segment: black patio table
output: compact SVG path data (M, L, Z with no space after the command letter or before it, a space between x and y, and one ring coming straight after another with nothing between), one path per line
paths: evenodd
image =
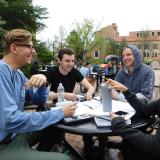
M71 150L71 151L75 156L77 159L82 160L95 160L93 159L104 160L105 158L105 141L106 141L108 136L114 136L110 127L106 127L98 128L97 127L94 121L94 119L92 119L86 122L82 122L70 125L67 125L63 123L58 123L54 125L56 129L57 128L60 129L65 132L74 134L81 135L83 136L85 152L85 155L83 155L76 150L70 143L65 140L65 141L67 145ZM136 115L135 116L131 118L131 127L138 129L144 130L150 125L153 123L154 119L153 117L144 117ZM94 136L98 137L99 141L99 147L96 152L95 149L93 152L93 145L91 140L93 136ZM98 154L97 153L98 150ZM97 157L98 156L98 159Z

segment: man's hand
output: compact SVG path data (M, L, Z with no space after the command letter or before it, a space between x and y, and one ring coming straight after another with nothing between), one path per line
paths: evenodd
M28 88L33 87L37 87L38 88L45 84L46 84L47 80L45 75L41 74L35 74L37 75L33 75L25 84L25 87Z
M128 90L128 88L122 84L114 80L110 79L108 79L107 84L109 84L110 85L112 89L119 90L123 92L126 92L124 91Z
M85 99L88 100L92 99L92 95L94 94L95 90L95 88L84 78L80 83L83 87L87 89L87 92L85 96Z
M110 112L110 116L111 120L116 117L120 117L125 118L125 115L122 115L120 116L112 112Z
M92 98L92 93L88 92L87 92L85 96L84 96L86 100L91 100Z
M64 116L67 117L67 116L71 116L75 113L76 107L77 109L76 103L72 102L74 103L71 105L62 107L63 113L64 111Z
M65 92L65 96L64 94L65 99L72 101L76 101L77 99L77 95L75 93L71 93Z

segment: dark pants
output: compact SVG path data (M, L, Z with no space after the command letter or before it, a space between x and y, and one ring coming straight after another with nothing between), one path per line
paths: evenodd
M46 128L41 131L37 131L32 133L32 134L28 136L28 140L29 146L32 146L38 143L37 150L42 151L47 151L49 152L52 148L54 144L57 144L61 142L64 138L64 132L60 131L61 130L56 129L52 126L50 126Z
M66 155L61 153L51 152L41 152L31 149L28 144L28 137L30 140L30 137L26 134L21 134L19 135L18 135L11 141L9 143L3 144L0 145L0 159L3 160L71 160L71 158L70 157Z
M128 145L125 141L122 148L122 152L124 160L143 160L141 159L148 160L158 160L159 158L158 159L154 157L152 157L148 154L142 152L138 150L134 147L129 144Z

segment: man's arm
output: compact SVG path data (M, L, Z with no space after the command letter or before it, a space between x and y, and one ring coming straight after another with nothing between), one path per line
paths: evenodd
M48 93L49 93L47 86L47 83L46 76L45 76L42 74L35 74L37 75L33 75L30 79L26 81L25 86L27 90L26 91L26 101L28 101L35 104L40 104L45 103L48 97Z
M95 88L87 81L88 80L84 78L80 83L83 87L87 89L86 98L88 100L92 99L92 95L94 94L95 90Z
M160 144L158 142L160 138L160 135L159 128L155 135L150 134L146 134L141 131L137 129L134 129L129 126L125 123L125 120L121 117L115 117L114 119L113 117L111 124L112 122L112 129L114 133L122 137L127 143L131 145L139 151L145 154L145 153L149 154L153 157L156 157L157 160L160 156L159 147L160 149Z
M143 77L143 82L141 84L138 92L135 92L137 97L138 98L142 100L147 101L151 99L152 97L153 90L155 78L153 70L149 67L148 67L145 73L145 75L143 75L144 79ZM119 70L119 71L116 76L115 79L117 81L120 83L124 84L124 78L122 74L122 70ZM116 93L114 98L121 101L125 101L125 97L121 95L117 94Z
M141 94L150 100L152 97L155 80L155 78L154 71L148 66L146 67L148 67L146 72L144 76L145 77L141 86L139 90L139 94ZM137 95L138 99L140 96L138 97Z
M68 100L74 101L77 100L77 95L74 93L65 92L64 94L64 98ZM58 99L58 93L56 93L52 91L50 91L49 94L49 98L48 99L52 101L55 99Z

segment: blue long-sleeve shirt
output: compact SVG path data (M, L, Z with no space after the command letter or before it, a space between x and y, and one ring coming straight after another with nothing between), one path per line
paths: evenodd
M0 120L0 141L4 139L9 133L13 134L20 133L29 132L43 129L55 123L60 120L64 117L64 114L61 108L57 107L54 109L49 111L39 112L23 112L25 99L25 95L29 93L30 100L36 103L36 104L45 102L48 96L48 91L47 87L43 87L36 89L31 88L27 90L26 91L24 85L26 81L26 78L23 73L19 70L14 70L7 64L2 60L0 60Z

